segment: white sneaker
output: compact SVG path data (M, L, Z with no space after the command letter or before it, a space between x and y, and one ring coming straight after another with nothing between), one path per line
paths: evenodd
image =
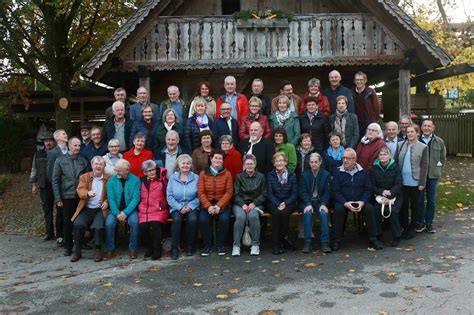
M235 256L240 256L240 247L238 246L233 246L232 252L232 256L237 257Z
M253 256L257 256L261 253L260 252L259 246L255 245L251 246L251 248L250 255Z

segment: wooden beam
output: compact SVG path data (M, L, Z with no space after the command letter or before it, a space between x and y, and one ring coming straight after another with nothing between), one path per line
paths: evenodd
M410 115L411 113L410 94L410 70L408 69L400 69L399 72L399 104L400 116L405 115Z

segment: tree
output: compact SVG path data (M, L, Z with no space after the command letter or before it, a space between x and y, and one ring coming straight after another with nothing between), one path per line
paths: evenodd
M63 109L59 105L59 100L63 98L70 99L71 91L71 85L78 79L80 69L91 56L131 13L141 1L137 0L122 1L106 0L0 0L0 56L5 56L1 76L28 76L35 79L51 90L55 105L56 126L70 131L70 105Z

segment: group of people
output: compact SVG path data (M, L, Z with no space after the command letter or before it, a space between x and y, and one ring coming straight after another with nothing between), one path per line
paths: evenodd
M385 135L377 121L380 113L377 95L367 84L367 76L361 72L355 73L353 90L341 85L341 75L335 70L329 73L330 86L322 92L319 79L313 78L308 81L308 91L301 98L294 94L291 81L282 82L279 95L272 100L263 94L263 82L259 78L253 81L250 99L236 91L236 79L230 75L224 79L225 94L214 101L210 82L200 82L196 94L189 106L181 99L177 86L168 87L168 99L157 105L150 102L148 90L141 86L137 91L137 103L128 106L126 92L122 87L114 91L116 101L106 111L106 120L102 127L94 126L86 122L81 125L80 137L70 137L61 129L41 134L44 147L35 154L30 178L33 193L39 192L45 217L46 233L44 240L55 239L73 263L81 258L85 231L89 231L95 245L94 261L111 260L115 254L116 226L118 222L127 222L130 231L129 254L131 259L137 259L139 242L145 249L144 257L161 258L164 225L171 218L171 259L178 259L181 250L188 255L194 255L198 230L202 240L201 256L208 256L213 248L211 222L214 226L214 242L218 255L226 255L226 241L232 213L234 217L232 256L240 256L243 235L252 256L260 253L260 217L263 212L271 213L272 239L272 253L278 255L293 247L288 238L290 213L301 210L304 239L303 253L313 251L313 217L320 217L320 250L325 253L340 250L348 212L362 213L368 232L370 247L381 250L382 222L388 219L392 234L390 245L397 246L402 238L410 239L418 232L434 232L433 223L436 185L446 158L445 142L434 134L433 120L424 120L421 129L407 117L401 117L400 122L385 122ZM53 207L57 209L55 228L53 222Z

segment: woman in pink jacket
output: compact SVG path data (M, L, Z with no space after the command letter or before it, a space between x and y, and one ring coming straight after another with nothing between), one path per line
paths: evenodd
M140 202L138 206L139 230L140 239L146 249L145 258L151 257L153 261L161 258L162 246L162 224L165 224L169 216L169 212L166 194L167 183L166 168L157 167L153 160L147 160L142 163L142 169L145 175L141 181L140 198Z

